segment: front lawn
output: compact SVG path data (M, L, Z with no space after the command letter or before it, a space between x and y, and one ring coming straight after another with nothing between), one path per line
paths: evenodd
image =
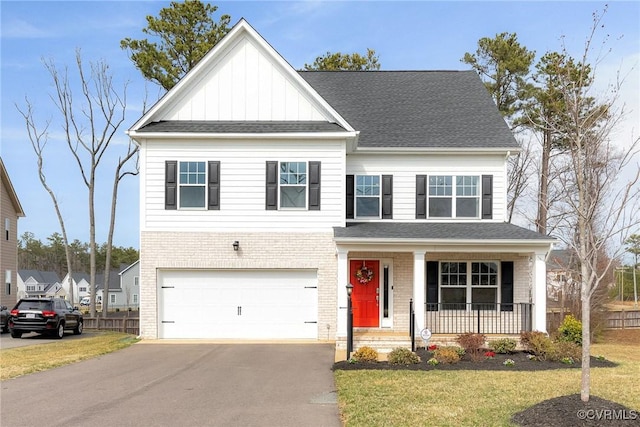
M70 340L62 340L58 342L6 349L0 349L0 381L77 362L122 349L129 346L138 341L135 336L121 333L105 332L86 338Z
M560 396L580 393L580 369L559 369L529 372L449 370L434 371L396 371L362 370L335 371L340 410L345 426L512 426L510 419L512 415L545 400ZM614 339L592 346L592 355L603 355L609 360L619 363L618 367L596 368L591 369L591 394L640 411L640 389L637 382L640 377L640 330L632 339L622 343Z

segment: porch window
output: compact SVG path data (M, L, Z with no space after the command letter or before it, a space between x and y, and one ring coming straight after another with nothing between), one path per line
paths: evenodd
M356 178L356 189L355 193L356 201L356 218L369 217L380 218L380 176L368 175L358 175Z
M499 282L498 271L498 263L490 261L476 262L440 262L440 301L443 309L458 310L466 309L467 303L471 303L471 309L495 310L498 302L498 286Z
M428 216L431 218L479 218L480 194L479 176L460 176L438 175L436 176L429 176L428 187Z

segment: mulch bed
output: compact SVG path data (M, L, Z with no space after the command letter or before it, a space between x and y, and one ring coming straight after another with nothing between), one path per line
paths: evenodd
M510 421L522 427L534 426L557 427L625 426L640 426L640 412L631 409L614 402L591 395L588 402L582 402L579 394L575 394L546 400L515 414ZM431 353L422 348L416 350L422 362L412 365L394 365L387 362L364 362L350 363L346 361L335 362L333 370L408 370L421 371L444 370L526 371L535 371L561 369L581 369L580 360L571 365L557 362L530 360L527 352L519 351L509 355L497 354L492 358L483 358L474 362L467 354L457 364L445 364L441 363L436 366L428 365L427 360L431 359ZM618 366L614 362L591 357L591 368L604 368ZM513 366L508 366L503 363L508 358L515 362Z
M477 361L473 361L467 354L457 364L448 364L440 363L434 367L426 362L432 357L431 353L420 347L416 352L421 359L421 363L410 365L394 365L387 362L364 362L350 363L346 361L336 362L333 367L334 370L360 370L364 369L373 370L478 370L501 371L534 371L556 369L581 369L581 362L577 361L573 364L566 364L559 362L539 361L529 360L528 353L522 351L518 351L512 354L497 354L492 358L482 358ZM618 364L607 360L599 360L595 357L591 357L591 367L614 367ZM508 359L514 360L515 364L509 367L503 363Z
M520 426L526 427L530 426L561 427L614 426L628 427L635 426L640 426L640 412L631 409L614 402L591 395L588 402L582 402L579 393L574 395L562 396L544 401L513 415L511 421Z

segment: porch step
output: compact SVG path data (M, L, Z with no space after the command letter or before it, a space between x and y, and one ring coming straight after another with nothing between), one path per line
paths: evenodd
M400 347L411 348L411 340L407 332L386 331L377 329L359 329L354 331L353 342L354 351L366 346L374 349L380 353L389 353L394 349ZM336 343L336 350L346 350L346 338L338 339Z

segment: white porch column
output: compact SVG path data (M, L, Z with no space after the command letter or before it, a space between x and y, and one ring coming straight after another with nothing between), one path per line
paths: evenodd
M337 258L337 324L336 337L347 337L347 292L346 287L349 275L348 270L348 251L344 250L338 249Z
M533 256L533 262L531 266L532 270L532 295L534 307L533 316L533 330L544 332L547 332L546 317L546 305L547 301L546 290L546 252L542 253L536 252Z
M426 290L426 283L425 285L426 275L425 273L426 265L425 257L426 251L413 251L414 261L413 294L413 298L415 314L415 334L419 337L421 331L425 326L425 320L426 298L425 294Z

